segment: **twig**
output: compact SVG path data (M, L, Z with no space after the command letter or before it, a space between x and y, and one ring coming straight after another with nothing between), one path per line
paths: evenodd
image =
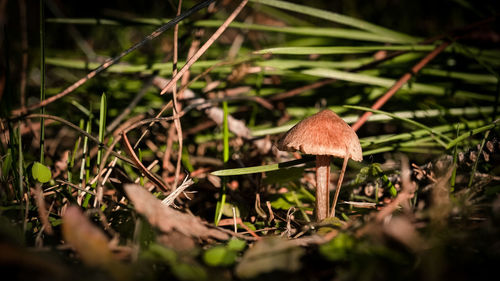
M92 191L88 190L70 182L58 179L56 179L56 182L58 182L64 185L68 185L75 189L83 191L90 194L94 196L96 196L96 193Z
M35 189L35 197L36 201L35 201L39 215L40 221L41 221L43 226L44 226L44 232L47 234L51 235L53 234L53 230L48 218L49 217L49 213L46 208L45 201L41 187L41 184L37 183Z
M157 187L163 191L168 191L169 189L161 180L156 177L142 164L137 156L134 151L127 137L126 132L122 132L122 138L125 149L128 154L132 159L141 172Z
M182 127L180 119L174 119L174 125L176 129L178 140L178 150L177 161L175 171L175 176L174 180L173 189L177 189L178 178L180 173L181 163L183 148L183 140ZM178 48L178 24L174 28L173 58L173 69L172 76L175 77L177 73ZM181 109L177 99L177 88L175 82L172 88L173 106L173 115L177 115L180 109ZM177 15L180 15L182 4L182 0L179 0L177 11Z
M82 78L61 92L36 104L32 105L25 109L21 108L12 112L12 115L17 115L24 114L28 112L45 106L69 94L95 76L118 62L122 58L148 42L154 39L167 30L194 13L204 8L215 0L206 0L194 6L179 16L176 17L164 25L158 28L145 38L128 49L124 51L115 57L107 60L105 62Z
M87 137L91 140L96 143L100 146L106 149L110 149L107 146L102 143L95 137L80 128L72 123L62 118L56 116L45 114L29 114L31 115L24 116L22 117L27 119L40 118L51 119L58 122L62 123L73 129L79 133ZM124 161L130 164L134 165L134 162L126 157L120 154L113 151L110 152L110 153Z
M224 22L216 31L205 43L186 63L183 67L169 82L162 90L160 94L162 95L166 93L182 76L207 50L218 38L235 18L240 12L246 4L247 4L248 0L243 0L239 5Z
M426 65L431 61L439 54L447 48L451 43L450 41L446 41L433 50L433 51L428 54L413 67L412 67L410 71L406 73L381 97L373 104L371 108L376 110L382 107L399 89L403 86L415 75ZM373 113L371 112L365 112L352 127L354 131L357 131L368 119Z
M310 90L318 88L336 81L336 79L324 79L310 84L293 89L289 91L277 94L271 97L270 96L270 100L275 101L284 99L292 97L308 90Z
M239 226L240 226L246 230L250 235L257 239L258 239L262 238L259 236L246 225L245 225L241 219L239 217L235 219ZM219 221L219 226L224 226L233 225L234 221L234 218L229 218L231 219L223 219ZM237 233L235 232L234 232L235 234Z

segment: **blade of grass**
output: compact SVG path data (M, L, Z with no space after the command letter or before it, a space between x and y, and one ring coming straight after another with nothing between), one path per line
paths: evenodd
M46 72L45 65L45 14L44 9L45 11L45 5L44 0L40 0L39 4L40 6L40 102L43 102L45 99L45 76ZM46 162L44 160L45 140L45 120L42 116L40 119L40 162L42 165ZM41 106L40 109L40 114L45 114L45 107Z
M324 78L332 78L345 81L362 84L373 85L390 88L397 80L387 78L371 76L365 74L353 73L331 69L316 68L302 71L301 73ZM411 86L407 84L400 88L410 93L414 93L418 92L430 94L438 96L444 96L448 93L445 87L416 83L411 83ZM467 91L457 90L454 94L455 97L465 99L474 99L488 101L493 101L494 97L490 95L485 95Z
M118 63L111 66L107 69L108 72L117 73L138 73L149 74L155 71L159 71L163 74L172 74L173 63L154 63L150 65L144 64L135 65ZM57 66L84 70L90 68L96 68L100 65L95 62L87 62L84 60L63 58L51 57L46 59L46 64ZM211 66L222 61L219 60L206 60L204 61L199 61L193 65L192 70L199 71L203 69ZM178 64L179 67L183 67L185 65L185 61L179 61Z
M396 135L384 135L373 137L368 137L360 139L361 145L364 148L371 146L378 145L390 142L403 141L407 140L420 138L431 133L427 130L421 129L423 130L417 130L405 133L401 133ZM452 130L468 128L476 128L485 124L484 120L472 120L465 123L461 123L454 127L450 125L443 125L439 126L431 127L432 130L437 132L444 133Z
M447 144L446 149L449 149L457 145L462 141L472 136L492 129L495 128L499 120L497 120L492 123L469 131L452 140Z
M90 162L89 149L88 138L89 137L85 136L83 142L82 160L80 174L80 180L79 187L85 189L89 180L90 174ZM90 198L90 194L80 193L79 199L81 203L80 203L83 208L87 208ZM85 132L90 135L91 133L91 129L92 115L87 119ZM85 196L85 199L82 203L83 196Z
M344 107L355 109L372 112L375 113L384 114L398 120L403 121L428 131L433 135L435 135L439 137L440 138L435 138L435 142L436 141L444 147L446 147L446 145L441 139L448 141L451 141L451 139L437 131L433 131L433 129L423 124L407 118L403 118L396 115L395 114L383 111L371 109L371 108L356 106L351 106L345 105Z
M257 24L237 22L234 22L229 25L229 28L234 28L282 33L297 35L324 37L330 37L355 40L381 42L399 42L391 37L386 37L371 33L371 32L362 31L354 29L331 28L313 27L300 27L276 26ZM213 20L203 20L195 22L194 26L203 27L217 27L221 25L223 21Z
M456 177L458 158L458 145L456 145L454 146L453 157L453 170L450 179L450 192L454 192L456 181ZM456 130L456 136L454 137L459 137L460 127L457 123Z
M484 107L453 108L444 110L436 109L409 111L402 111L394 112L395 115L402 118L433 118L441 116L465 116L481 114L490 114L495 109L489 105ZM287 131L300 121L296 120L281 126L268 128L253 128L251 131L251 135L255 137L278 134ZM297 108L297 111L293 108L288 108L287 110L289 114L299 119L305 116L314 114L317 110L314 108L309 109L305 108ZM199 135L195 137L195 142L200 143L215 139L221 139L223 136L215 135L206 136ZM392 118L384 114L376 114L371 116L368 122L373 122L391 120ZM343 119L346 123L351 124L358 120L359 116L357 115L351 115L343 117ZM468 122L466 126L475 126L485 124L480 120L473 123ZM344 112L341 108L335 107L327 107L338 113ZM447 131L440 127L432 128L440 132ZM371 142L373 138L367 138L366 142ZM396 140L400 137L393 136ZM448 125L443 125L444 127L448 127ZM413 132L406 134L415 134ZM386 140L391 142L391 139ZM405 136L405 134L400 135ZM377 144L376 142L372 144Z
M107 98L104 92L101 96L100 108L99 119L99 130L98 135L100 143L103 143L106 132L107 105ZM94 202L94 207L99 207L102 201L103 190L102 185L96 183L95 188L97 187L96 193L97 195ZM102 157L104 150L103 146L100 146L97 153L97 160L96 164L98 168L97 173L99 174L102 172L98 169L101 165Z
M241 175L264 172L275 171L284 168L315 161L315 158L310 156L304 156L303 158L296 160L288 161L275 164L264 165L251 167L231 169L227 169L215 171L210 174L220 176L226 176Z
M362 20L340 14L335 13L324 10L296 4L284 1L272 0L250 0L255 3L259 3L302 14L304 14L345 25L354 27L377 34L384 37L389 37L400 42L413 43L418 41L419 39L408 35L385 28Z
M228 110L227 101L224 101L223 104L223 162L225 167L229 159L229 137L228 114ZM221 182L221 195L220 200L216 206L215 221L215 225L217 226L222 216L222 212L224 208L226 197L227 189L226 191L227 179L223 178Z
M359 67L369 62L373 61L373 57L363 57L363 58L341 61L330 61L322 60L324 61L316 60L294 60L276 59L272 59L260 61L255 61L256 66L275 68L284 70L288 69L299 68L345 68L350 69Z
M424 52L431 51L436 47L432 45L393 45L395 46L387 45L378 45L374 46L331 46L309 47L280 47L264 49L253 52L259 54L269 54L267 53L276 54L299 55L322 54L352 54L369 53L383 50L388 51L401 51Z
M484 84L496 84L498 80L494 75L488 74L464 73L466 72L449 71L440 69L426 68L421 70L422 74L440 77L444 77L463 80L470 83Z
M73 151L68 159L68 168L67 172L68 182L73 182L73 175L72 170L74 166L76 156L79 146L83 137L79 136L78 137L74 145ZM85 120L84 119L80 119L79 126L79 127L83 132ZM70 184L68 187L69 193L73 192L72 191L72 187Z
M103 93L101 97L100 107L99 124L99 130L98 134L99 138L98 138L100 143L103 143L106 132L106 127L107 107L107 98L105 93ZM97 158L97 165L100 165L102 158L103 149L101 146L98 151Z

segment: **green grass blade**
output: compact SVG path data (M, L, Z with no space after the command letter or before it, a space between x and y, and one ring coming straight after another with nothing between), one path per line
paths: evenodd
M460 72L452 71L448 71L440 69L425 68L420 71L421 74L440 77L444 77L449 78L462 80L470 83L485 84L496 84L498 80L494 75L488 74L480 74Z
M349 72L332 69L315 68L302 71L302 73L323 78L331 78L356 83L379 86L389 88L397 81L393 79L379 77L363 74ZM438 96L443 96L447 95L447 91L445 87L416 83L411 83L411 85L407 84L400 89L411 93L418 92L430 94ZM474 99L488 101L493 101L494 97L491 95L486 95L465 91L459 90L454 93L454 97L465 99Z
M45 5L44 0L40 0L40 44L40 102L45 101L45 76L46 72L45 65L45 10ZM45 163L44 159L45 139L45 125L44 118L40 118L40 163L43 164ZM40 114L45 114L45 107L40 107Z
M105 93L103 93L101 97L100 109L99 122L99 142L102 143L104 142L104 139L106 131L106 127L107 107L107 98ZM103 150L101 147L98 151L97 158L97 166L100 166L102 158Z
M432 45L397 45L393 46L387 45L378 45L376 46L341 46L297 47L280 47L264 49L256 51L255 53L260 54L265 54L269 53L276 54L301 55L320 54L352 54L367 53L379 51L383 50L390 51L400 51L423 52L428 52L433 50L436 47Z
M116 26L120 25L120 22L115 20L108 19L94 18L48 18L46 22L60 24L82 25L116 25Z
M280 163L265 165L251 167L231 169L227 169L215 171L210 174L220 176L226 176L241 175L265 172L274 171L285 168L313 161L315 160L314 156L304 156L303 158L296 160L289 161Z
M386 37L371 33L371 32L362 31L354 29L333 28L317 27L303 27L275 26L267 25L236 22L232 22L229 27L234 28L253 30L261 31L282 33L296 35L323 37L328 37L355 40L378 42L392 42L396 43L400 41L391 37ZM201 27L218 27L224 22L217 20L201 20L203 21L198 21L193 25Z
M82 140L82 136L78 136L78 137L73 148L73 150L68 160L68 168L67 172L68 178L68 182L73 182L72 180L73 178L73 174L72 170L74 166L75 160L77 153L79 147ZM83 130L84 128L85 123L84 119L80 119L79 124L79 128ZM72 187L68 185L68 189L71 194L72 191Z
M364 149L365 148L391 142L398 142L405 141L413 139L419 139L430 134L429 130L420 129L422 130L416 130L409 132L392 135L381 135L373 137L367 137L360 139L361 145ZM449 125L443 125L432 127L431 128L434 132L438 132L443 133L458 129L471 128L476 128L485 124L485 120L475 120L473 121L469 121L465 123L459 123L456 127Z
M296 68L341 68L339 69L345 68L350 69L359 67L365 64L373 61L373 57L363 57L363 58L341 61L335 61L325 60L321 61L313 60L296 60L274 59L259 61L254 62L257 66L275 68L283 70L291 69Z
M450 179L450 192L454 192L455 188L456 180L457 167L458 161L458 145L456 145L454 146L453 157L453 168L452 173ZM460 127L457 123L456 130L456 137L459 137Z
M229 159L229 139L228 116L228 108L227 101L224 101L223 104L223 161L225 166ZM221 197L216 207L215 220L215 225L219 225L218 224L221 218L225 203L227 194L226 186L227 184L227 179L223 178L221 182Z
M444 147L446 147L446 144L440 139L443 139L447 141L451 141L451 139L437 131L435 131L431 128L421 123L415 121L411 119L400 117L392 113L387 112L379 110L375 110L370 108L357 106L350 106L346 105L345 107L355 109L381 114L384 114L398 120L406 122L422 129L426 130L433 135L435 135L439 137L440 138L435 138L435 142L436 141Z
M229 159L229 137L228 118L228 108L227 101L223 101L223 114L224 112L223 121L223 144L224 148L223 155L223 159L224 163L227 163Z
M462 141L472 136L492 129L495 128L499 120L497 120L492 123L469 131L452 140L447 144L446 149L449 149L453 147Z
M362 20L340 14L335 13L324 10L296 4L284 1L272 0L250 0L255 3L259 3L294 12L307 15L318 18L357 28L363 30L368 31L381 36L393 38L399 42L416 43L419 39L405 34L382 27Z
M392 113L395 115L402 118L434 118L445 115L450 116L457 116L462 117L481 114L479 115L491 114L494 109L492 106L487 106L483 107L476 107L454 108L443 110L435 109L408 111L400 111ZM277 127L253 129L251 131L252 136L264 136L282 133L287 131L296 124L299 120ZM392 118L384 114L373 114L367 122L386 121ZM358 115L350 115L342 117L342 118L346 123L351 124L357 121L359 117ZM481 120L467 123L468 126L473 126L473 124L477 124L484 125L484 121ZM445 128L449 128L449 125L442 125L444 126L432 128L438 131L442 132ZM310 113L302 114L298 118L309 115L314 114L317 109L312 109ZM328 107L338 113L342 112L335 107ZM375 140L372 138L366 138L367 143ZM411 135L399 134L406 137L411 137ZM401 137L393 136L395 141ZM290 115L294 111L289 109ZM377 140L381 140L383 138L377 138ZM391 142L391 139L386 140ZM423 132L419 132L420 135ZM372 144L377 144L376 142ZM415 132L410 133L414 134Z
M143 64L135 65L126 64L122 63L118 63L108 68L106 71L114 73L145 73L143 74L151 73L158 70L163 75L168 74L172 74L172 63L154 63L150 65ZM87 69L94 69L100 66L100 63L94 62L87 62L83 60L63 58L53 58L46 58L46 64L69 68L86 70ZM197 73L222 61L218 60L207 60L205 61L197 61L190 69ZM232 67L219 67L214 70L225 70L222 72L230 72ZM185 65L184 61L178 62L178 67L180 68Z

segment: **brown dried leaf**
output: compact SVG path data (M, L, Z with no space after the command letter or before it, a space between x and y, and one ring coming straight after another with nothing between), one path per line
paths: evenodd
M78 206L70 206L68 208L63 216L63 222L62 229L64 240L70 244L80 256L83 262L91 266L101 267L109 264L115 262L111 251L108 247L109 241L105 233L91 223L85 215L80 210Z
M160 200L156 198L149 192L139 185L131 184L126 184L124 188L128 197L134 205L137 212L141 214L147 218L150 224L156 227L163 232L168 233L174 231L180 232L182 234L189 237L198 237L203 239L212 238L221 240L225 240L229 238L227 234L219 230L205 226L199 218L176 210L162 204Z
M236 273L239 278L254 278L261 274L268 273L277 270L292 272L299 270L301 266L300 258L301 258L305 251L295 241L279 237L270 237L258 241L248 250L244 254L240 263L236 267Z
M416 230L414 225L407 218L403 216L398 216L390 218L390 220L383 224L383 229L386 235L390 236L413 251L418 251L426 247L425 242Z
M116 259L108 246L109 240L103 231L91 223L89 219L84 215L78 206L69 206L63 216L62 232L64 240L71 245L80 256L81 260L87 265L101 268L109 272L112 277L116 280L129 280L132 276L132 272Z

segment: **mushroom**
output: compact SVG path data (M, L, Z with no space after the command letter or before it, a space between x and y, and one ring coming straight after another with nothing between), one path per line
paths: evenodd
M301 121L293 127L279 139L277 146L279 150L288 151L300 151L303 153L316 156L316 207L315 209L317 222L329 217L329 191L328 187L330 174L330 156L340 157L344 159L343 165L337 186L330 216L335 217L335 208L348 160L350 158L356 161L362 161L362 151L358 137L352 128L336 114L329 109L325 109Z

